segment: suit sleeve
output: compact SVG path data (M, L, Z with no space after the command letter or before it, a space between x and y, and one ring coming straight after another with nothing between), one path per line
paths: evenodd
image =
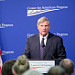
M27 57L29 60L31 58L30 53L30 48L29 41L29 37L27 40L26 46L24 52L24 53Z
M66 58L66 53L64 45L63 47L63 42L62 38L59 38L57 46L57 57L58 59L62 59Z

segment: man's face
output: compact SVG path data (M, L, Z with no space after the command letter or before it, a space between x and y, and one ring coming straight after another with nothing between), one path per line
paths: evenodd
M46 36L49 31L50 27L49 22L47 21L42 22L44 23L39 23L38 27L39 33L40 31L41 36L44 36L42 37Z

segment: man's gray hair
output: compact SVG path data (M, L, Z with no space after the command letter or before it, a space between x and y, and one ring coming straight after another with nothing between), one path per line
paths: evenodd
M65 69L66 74L70 74L69 75L72 73L73 73L74 69L74 65L73 61L72 61L69 59L63 59L60 63L59 65Z
M47 74L48 75L65 75L65 70L60 66L53 66L55 67L51 67Z
M50 26L50 23L47 17L42 17L38 19L37 24L38 25L40 24L38 23L43 23L44 21L48 21Z

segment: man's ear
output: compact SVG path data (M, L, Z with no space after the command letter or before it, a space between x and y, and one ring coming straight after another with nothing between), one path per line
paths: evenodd
M49 28L50 30L50 26L49 24Z

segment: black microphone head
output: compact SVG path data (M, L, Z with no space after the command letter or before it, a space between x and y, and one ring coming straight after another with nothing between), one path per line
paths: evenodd
M46 45L42 45L43 49L45 46Z

